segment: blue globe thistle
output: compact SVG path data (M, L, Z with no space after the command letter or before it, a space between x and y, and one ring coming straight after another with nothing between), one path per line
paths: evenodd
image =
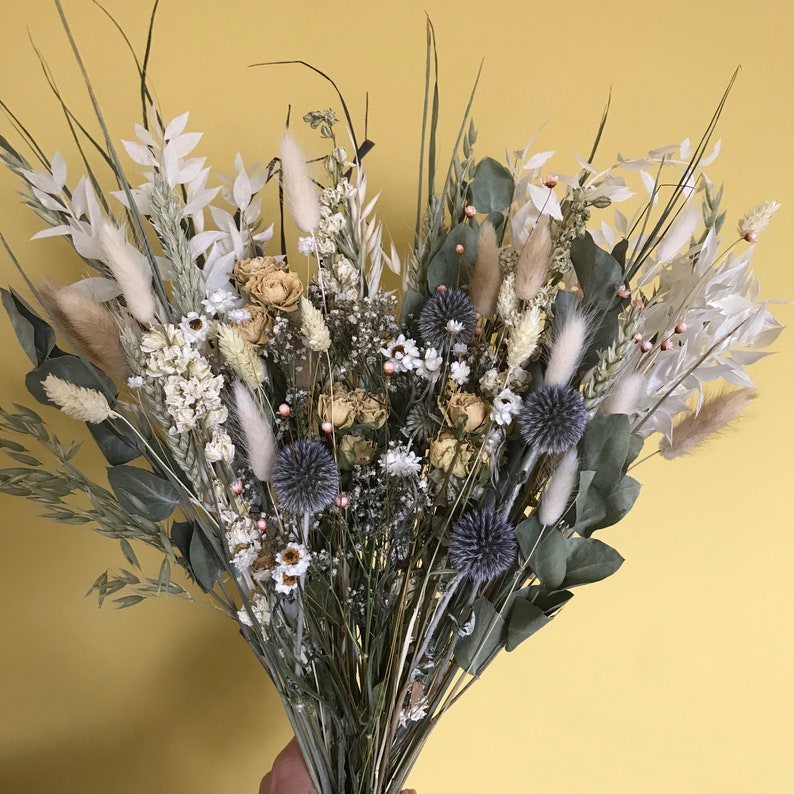
M312 514L318 512L330 504L339 493L339 470L331 454L321 442L314 440L299 440L282 448L276 457L273 468L271 480L281 507L294 514Z
M504 517L488 509L474 509L463 515L453 527L449 548L449 559L453 567L462 574L480 583L489 581L507 570L516 558L516 540L514 528Z
M582 396L577 390L561 385L546 385L526 397L523 408L518 420L521 435L527 445L536 449L541 453L558 454L566 451L578 443L584 432L587 421L587 414Z
M423 341L441 351L448 350L455 344L469 342L476 326L476 313L469 297L462 289L446 289L438 292L426 302L421 312L418 325Z

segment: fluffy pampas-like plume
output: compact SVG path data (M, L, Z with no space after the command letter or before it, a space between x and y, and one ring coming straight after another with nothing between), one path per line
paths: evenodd
M585 350L589 328L589 324L586 318L578 312L573 312L567 319L561 329L557 331L553 340L544 377L544 381L547 385L560 386L568 384L578 368Z
M116 415L109 405L104 395L99 391L78 386L50 374L42 383L43 387L48 398L70 417L93 424L98 424Z
M145 325L151 325L155 319L157 304L152 291L152 277L149 262L145 256L127 240L125 231L111 223L104 223L100 228L97 238L99 244L102 261L108 267L121 290L130 313L140 322Z
M543 526L555 526L567 509L573 492L578 480L579 462L576 448L570 448L561 458L555 470L551 475L541 500L538 512L538 518Z
M516 266L516 275L515 288L519 299L527 301L533 299L545 283L552 252L552 242L548 216L542 216L533 230L521 251Z
M480 313L483 317L492 318L496 310L501 283L501 271L499 263L499 249L495 230L491 222L485 221L480 228L478 238L477 257L470 286L470 297L475 310Z
M721 430L738 417L756 396L755 390L743 388L728 392L724 392L705 400L699 411L690 413L674 427L672 442L664 438L658 447L662 456L669 460L691 453L709 437Z
M240 381L235 381L233 388L233 396L239 425L245 444L249 464L255 476L262 481L269 481L271 477L275 455L275 440L271 424L265 417L246 386Z
M42 280L37 287L42 300L75 342L89 358L107 374L117 381L125 381L129 374L129 367L120 339L120 330L118 322L111 311L103 304L91 298L75 285L57 285L47 280Z
M315 187L307 168L303 153L292 135L286 130L281 143L281 159L282 181L287 200L287 204L295 222L299 229L306 234L310 234L318 227L320 220L320 209Z

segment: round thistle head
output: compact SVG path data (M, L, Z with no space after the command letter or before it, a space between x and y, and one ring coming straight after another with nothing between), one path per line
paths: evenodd
M587 414L582 396L578 391L567 386L557 385L546 385L526 397L522 411L519 417L519 426L522 437L528 446L535 448L541 453L558 454L566 451L578 443L584 432L587 420Z
M455 344L468 342L474 332L476 325L476 314L470 298L462 289L447 289L437 293L426 302L421 312L419 320L419 330L424 341L438 350L448 351Z
M339 471L331 453L317 440L299 440L281 449L275 460L271 480L281 507L294 514L312 514L318 512L332 503L339 491Z
M453 567L465 576L480 583L489 581L507 570L516 558L516 540L514 528L503 516L486 509L474 509L464 514L453 527L449 548L449 560Z

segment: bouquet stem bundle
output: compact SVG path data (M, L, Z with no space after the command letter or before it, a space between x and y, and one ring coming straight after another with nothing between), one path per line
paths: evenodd
M637 499L640 485L629 473L650 434L659 433L664 458L686 453L738 415L752 394L743 365L773 340L780 328L758 296L750 265L755 241L778 206L770 201L746 214L726 249L721 196L705 175L712 133L725 97L696 148L683 143L598 171L596 148L573 176L543 176L549 154L518 150L507 164L475 156L476 132L466 113L446 174L420 185L415 244L404 264L385 239L362 165L370 141L358 143L342 99L354 151L339 145L338 116L330 109L307 112L302 119L319 134L320 156L306 157L289 130L267 167L247 167L238 155L235 176L214 188L186 112L166 123L151 101L145 66L140 71L145 114L124 150L145 180L135 187L107 130L61 6L56 2L91 96L103 137L94 140L120 189L105 193L94 170L70 183L60 154L48 159L22 127L38 167L2 137L0 158L23 181L26 202L46 225L35 237L63 236L95 274L72 285L28 283L41 309L10 289L2 300L33 367L25 382L36 400L84 422L109 463L107 484L92 483L72 462L77 447L63 445L31 408L0 412L1 446L19 465L0 471L0 491L41 502L55 521L90 524L118 543L131 568L138 566L133 542L162 552L159 574L105 571L92 586L99 599L130 607L148 597L198 590L235 624L281 696L315 786L321 794L398 794L433 728L503 650L512 651L555 618L579 586L602 580L620 568L622 556L592 534L622 520ZM290 215L300 233L297 251L266 252L274 231L261 222L263 193L279 195L282 230ZM423 159L436 163L432 31L429 27L427 109L423 131ZM631 199L636 172L647 192L632 217L615 210L613 223L590 229L591 213ZM718 377L743 386L719 397L704 393L703 384ZM52 473L44 469L28 447L42 447L56 462ZM401 280L399 296L384 289L385 277Z

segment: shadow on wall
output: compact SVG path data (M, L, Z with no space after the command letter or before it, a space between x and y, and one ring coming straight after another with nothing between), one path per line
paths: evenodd
M140 699L152 698L148 710L131 718L108 709L108 723L102 731L76 731L35 746L30 743L21 751L0 750L0 793L5 794L157 794L190 792L197 794L221 791L257 792L260 779L287 738L289 729L277 695L265 674L225 620L218 620L216 625L188 637L159 668L149 691L140 691ZM243 782L233 788L228 785L232 780ZM118 686L125 686L121 675ZM247 653L249 665L243 661Z

